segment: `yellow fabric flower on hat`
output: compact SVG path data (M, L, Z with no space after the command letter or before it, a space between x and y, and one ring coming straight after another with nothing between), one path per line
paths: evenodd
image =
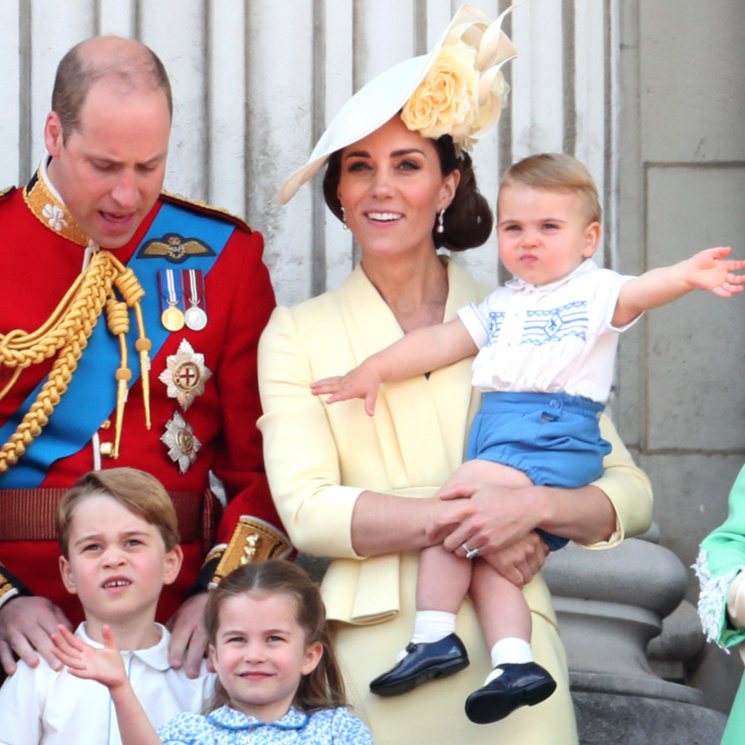
M403 107L401 117L408 128L434 139L446 134L451 135L459 152L461 148L470 149L474 142L490 132L496 125L509 88L500 70L501 66L516 55L513 44L501 29L502 21L512 6L493 23L483 22L485 17L468 8L468 21L454 26L449 33L423 81Z
M435 139L445 134L449 134L458 139L466 137L478 115L479 79L475 69L476 51L461 41L442 49L425 79L403 108L402 119L408 128L420 132L423 136Z

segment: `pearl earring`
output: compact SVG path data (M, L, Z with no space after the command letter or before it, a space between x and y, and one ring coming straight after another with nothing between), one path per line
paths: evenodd
M343 229L345 230L349 230L347 223L345 207L341 206L342 217Z
M444 219L445 209L443 208L439 213L437 222L436 233L440 234L444 233L445 228L444 227Z

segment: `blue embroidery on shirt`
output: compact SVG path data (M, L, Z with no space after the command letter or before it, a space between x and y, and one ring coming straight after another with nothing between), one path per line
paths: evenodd
M587 301L575 301L556 308L545 310L528 310L522 332L522 338L519 344L529 344L537 346L558 342L569 336L574 336L586 341L589 322L589 318L587 310ZM502 311L491 311L489 315L489 324L487 346L497 343L499 335L503 327L506 313Z
M576 301L554 309L544 310L532 310L528 311L523 333L521 344L530 344L537 346L560 341L569 336L575 336L585 341L589 322L589 317L587 311L587 301Z
M487 346L495 343L501 330L505 316L505 312L493 312L495 311L489 313L489 324Z

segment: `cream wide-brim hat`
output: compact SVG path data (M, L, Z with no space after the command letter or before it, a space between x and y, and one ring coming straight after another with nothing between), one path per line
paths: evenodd
M285 205L298 190L327 160L330 155L366 137L384 125L400 111L421 85L446 42L452 39L460 39L472 45L477 50L477 64L490 65L494 71L505 62L517 55L511 40L500 30L503 17L516 6L511 6L494 22L481 12L469 5L462 5L429 53L397 64L369 82L347 101L332 120L314 148L307 163L289 177L279 190L279 202Z

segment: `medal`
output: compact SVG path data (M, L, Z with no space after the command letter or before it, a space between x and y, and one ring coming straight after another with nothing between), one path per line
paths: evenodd
M181 408L185 411L190 407L196 397L204 393L206 381L211 377L212 373L206 366L204 355L200 353L196 353L187 340L183 339L180 344L176 354L168 356L166 360L167 366L159 376L159 380L167 386L167 397L176 398Z
M185 323L184 315L181 310L174 306L170 306L165 310L164 310L161 316L162 325L168 330L172 332L178 331L182 329Z
M168 448L168 455L178 466L181 473L185 473L196 459L196 455L201 446L200 442L194 434L192 427L185 421L178 411L174 411L173 417L166 423L166 430L160 439Z
M207 321L207 315L200 307L192 306L185 312L185 322L187 327L194 331L201 331L206 327Z
M161 321L163 326L169 331L173 332L181 330L184 326L185 322L184 314L181 308L182 297L180 276L176 275L175 271L171 269L158 271L158 277L160 290L161 308Z
M208 318L204 307L205 303L204 286L203 276L201 270L182 270L182 274L187 304L187 309L185 313L185 322L188 328L194 331L201 331L206 327Z

